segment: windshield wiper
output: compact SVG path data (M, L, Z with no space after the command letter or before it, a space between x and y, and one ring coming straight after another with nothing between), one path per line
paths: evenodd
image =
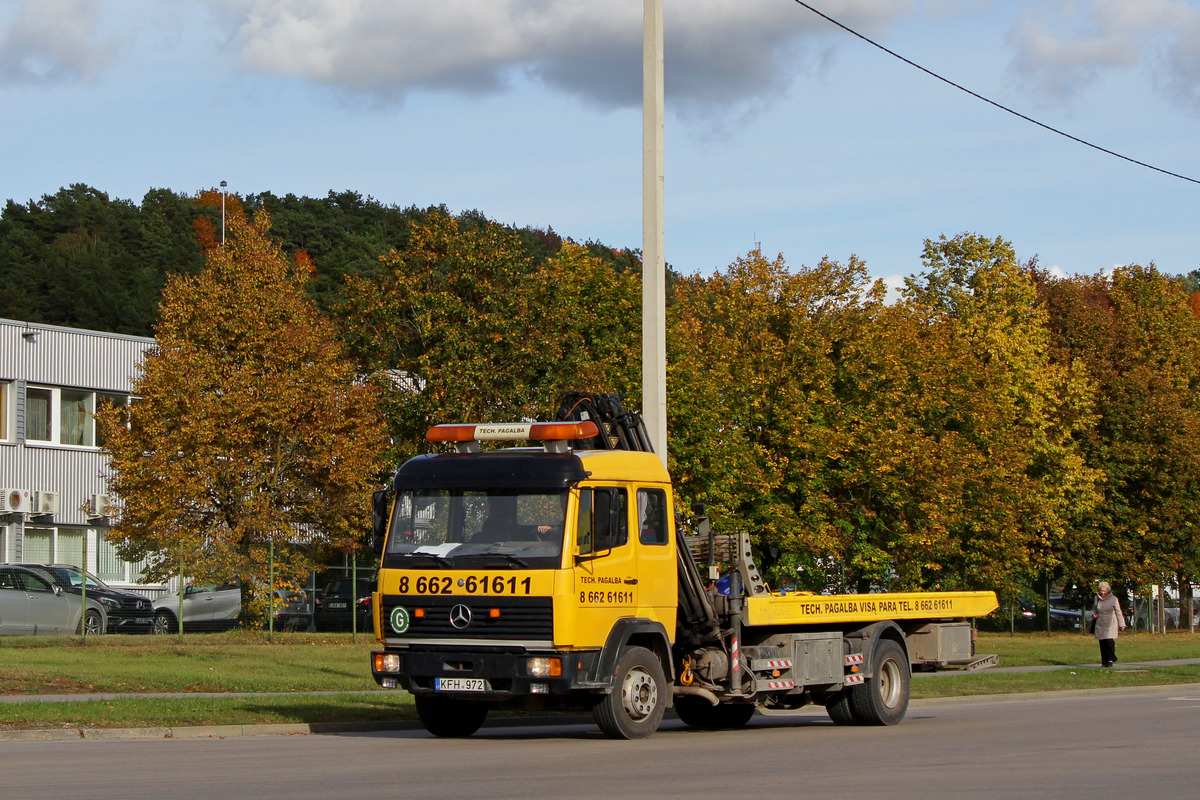
M503 559L508 562L523 568L528 568L529 564L524 560L514 555L506 553L486 553L479 556L483 558L495 557Z
M427 558L433 560L441 566L448 568L454 566L451 560L443 556L431 553L409 553L402 556L406 559L417 558Z

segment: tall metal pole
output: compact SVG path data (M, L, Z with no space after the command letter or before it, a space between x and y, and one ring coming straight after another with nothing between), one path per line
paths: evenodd
M667 461L667 434L664 216L664 111L663 26L662 0L644 0L643 103L643 415L651 442L665 465Z

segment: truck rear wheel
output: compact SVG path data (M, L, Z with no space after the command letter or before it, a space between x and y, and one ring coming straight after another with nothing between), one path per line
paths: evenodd
M753 716L755 706L747 703L739 704L722 704L714 706L702 697L686 696L676 696L674 708L681 721L690 727L703 730L735 729L743 727Z
M826 698L825 705L827 712L836 725L856 725L861 723L855 713L850 688L835 693Z
M871 662L874 674L861 685L853 687L850 694L854 714L861 724L876 725L895 725L904 718L909 700L910 665L901 646L894 641L887 639L876 640Z
M594 709L594 716L597 724L606 736L617 739L634 739L647 738L658 729L665 711L667 685L661 664L653 653L643 647L633 647L626 651L619 660L615 675L615 684L611 693L603 696Z
M450 697L423 695L417 695L414 699L417 712L422 723L428 732L436 736L446 738L458 738L469 737L480 728L488 713L488 707L481 703L460 700Z

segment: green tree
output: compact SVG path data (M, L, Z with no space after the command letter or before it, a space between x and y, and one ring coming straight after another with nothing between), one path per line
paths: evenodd
M545 418L554 411L558 395L569 389L625 391L636 384L640 285L634 276L616 274L607 264L572 243L538 265L512 230L474 217L463 222L447 214L432 213L423 224L414 225L405 250L394 250L382 259L382 274L375 279L349 278L345 304L339 308L353 350L365 371L382 377L397 458L421 452L429 425L452 420L493 421Z
M953 484L940 494L926 498L929 503L949 503L945 526L949 549L937 570L926 569L926 583L950 586L982 583L1008 588L1055 564L1068 531L1098 500L1095 488L1099 475L1085 464L1076 440L1094 424L1091 390L1083 373L1051 361L1046 310L1039 304L1030 264L1020 265L1009 242L971 234L926 242L923 275L907 280L904 300L925 319L925 329L955 366L941 372L943 384L929 397L934 401L924 416L925 430L951 458ZM917 372L938 375L938 366L927 362Z
M263 213L250 222L236 215L230 219L228 245L209 250L206 269L197 276L175 276L166 287L156 344L148 353L132 390L139 400L126 409L109 406L96 414L111 461L110 490L119 499L121 514L110 535L126 560L147 560L146 576L155 581L176 573L182 556L185 575L198 580L223 579L235 574L253 586L266 587L271 548L280 576L299 576L329 548L343 549L360 543L369 527L369 497L380 466L383 432L374 388L359 381L331 329L306 294L307 264L291 266L269 234L269 218Z
M1179 284L1151 267L1133 265L1119 269L1109 279L1101 275L1056 279L1041 275L1040 290L1049 311L1056 358L1085 370L1096 387L1098 423L1081 441L1088 465L1104 474L1103 500L1065 541L1064 576L1081 584L1104 578L1139 585L1160 582L1164 572L1196 576L1200 549L1200 472L1200 324L1189 306L1189 297Z

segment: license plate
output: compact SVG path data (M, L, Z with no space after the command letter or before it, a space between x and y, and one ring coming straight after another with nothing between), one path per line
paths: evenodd
M485 679L477 678L437 678L435 681L435 690L440 691L473 692L485 692L489 690L488 684Z
M149 625L153 622L153 618L137 618L133 620L134 624L143 625Z
M346 609L348 606L348 604L344 602L332 602L327 605L331 609Z

